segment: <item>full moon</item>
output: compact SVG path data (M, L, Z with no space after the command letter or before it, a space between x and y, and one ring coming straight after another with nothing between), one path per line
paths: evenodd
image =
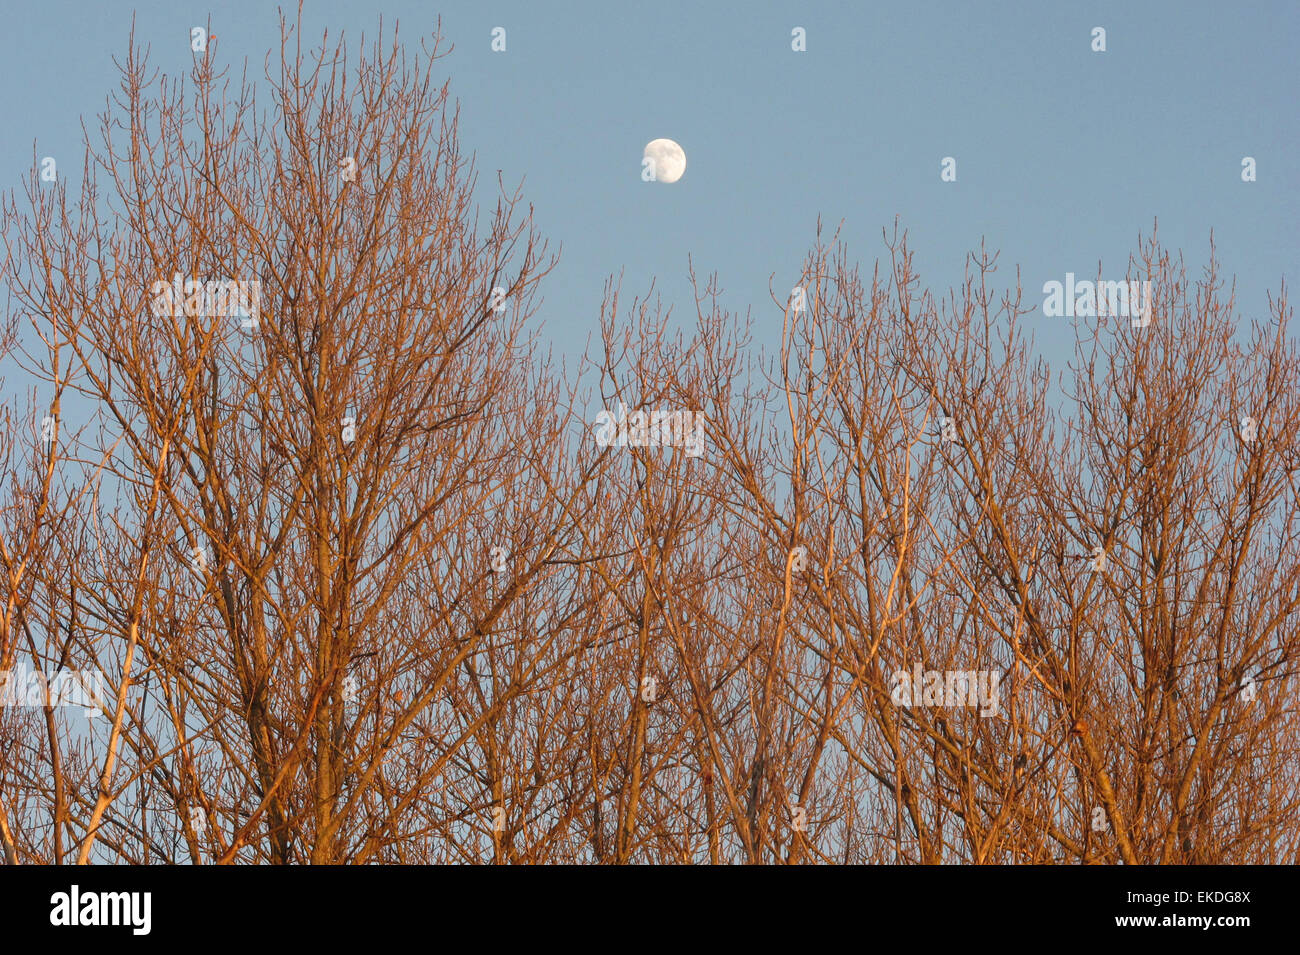
M686 166L686 157L683 149L678 143L670 139L660 138L649 142L644 149L643 167L653 171L654 180L666 183L675 183L683 176ZM644 160L650 160L649 165Z

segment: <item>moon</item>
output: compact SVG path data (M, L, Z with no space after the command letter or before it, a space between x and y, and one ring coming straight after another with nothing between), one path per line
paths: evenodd
M686 168L686 159L685 152L679 144L671 139L659 138L648 143L645 147L643 157L643 169L645 165L644 160L648 159L653 164L648 167L653 170L655 181L667 183L675 183L682 177Z

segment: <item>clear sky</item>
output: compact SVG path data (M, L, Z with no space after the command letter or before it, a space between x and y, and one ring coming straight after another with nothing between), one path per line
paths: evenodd
M1021 265L1027 301L1040 302L1043 282L1072 272L1122 277L1129 254L1157 216L1164 244L1184 251L1191 275L1200 275L1213 228L1223 264L1238 280L1242 317L1263 316L1268 292L1297 277L1300 162L1297 105L1300 4L1293 2L755 2L336 2L307 2L306 29L373 35L381 14L414 45L440 15L454 52L441 62L462 105L462 144L476 153L482 184L494 187L496 170L524 187L541 232L563 248L560 265L545 284L541 321L561 351L573 353L595 328L604 279L622 271L626 293L643 293L652 278L683 318L694 308L686 278L688 253L701 273L718 272L728 306L754 309L761 343L777 340L782 316L768 298L769 276L787 290L813 237L817 217L839 225L865 270L882 251L881 228L902 217L926 283L943 290L960 281L965 253L985 238L997 250L1008 282ZM61 177L80 174L81 116L91 120L117 81L113 59L125 49L134 9L139 39L153 45L153 64L172 75L189 69L188 29L211 18L221 60L235 65L247 54L255 76L279 37L272 3L8 2L0 55L7 93L0 101L0 184L10 189L31 166L32 154L58 156ZM679 141L688 155L687 174L676 184L646 184L640 177L641 148L659 136ZM1034 317L1041 348L1058 361L1072 336L1068 321ZM940 182L940 160L957 158L957 182ZM1243 156L1256 157L1258 182L1241 181ZM791 29L806 29L807 52L791 51ZM1094 26L1106 28L1107 52L1090 49ZM491 30L506 28L506 52L491 51Z

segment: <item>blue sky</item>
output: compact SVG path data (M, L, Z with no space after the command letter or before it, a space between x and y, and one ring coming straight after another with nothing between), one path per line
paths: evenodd
M865 272L883 249L880 230L902 217L926 284L942 290L960 281L965 254L982 240L1002 251L1000 276L1010 283L1020 265L1028 302L1040 302L1042 282L1073 272L1121 276L1138 237L1159 217L1162 242L1185 253L1190 275L1200 275L1213 228L1225 269L1237 277L1242 317L1262 317L1269 292L1297 274L1300 164L1296 57L1300 6L1293 2L931 3L495 3L341 2L308 2L306 30L374 34L380 14L414 45L439 16L454 52L441 62L462 105L462 143L476 153L486 200L500 168L508 184L522 180L541 232L563 250L560 265L544 285L540 321L562 352L574 353L595 327L605 277L623 272L625 293L642 293L651 281L684 319L694 308L686 275L688 253L702 274L717 272L729 307L754 310L760 344L777 340L782 316L769 299L769 275L787 289L811 243L818 215L842 233ZM153 64L172 75L189 69L189 26L211 19L222 60L236 65L247 54L254 75L278 39L276 7L263 3L51 2L12 6L0 48L9 94L1 100L0 178L9 189L31 168L32 153L57 156L63 177L79 175L81 118L91 122L117 81L113 58L123 53L134 10L138 37L153 46ZM641 149L658 136L680 141L689 158L685 177L673 186L640 181ZM1033 318L1037 342L1058 367L1072 336L1068 321ZM1258 182L1241 182L1241 157L1256 157ZM957 182L939 181L943 156L957 158ZM1089 48L1094 25L1107 29L1106 53ZM791 51L791 28L806 28L807 52ZM507 29L507 52L491 52L491 30Z

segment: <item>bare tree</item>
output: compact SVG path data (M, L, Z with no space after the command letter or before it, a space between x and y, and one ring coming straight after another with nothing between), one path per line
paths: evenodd
M678 331L654 289L630 301L611 279L595 340L576 369L560 364L531 323L551 258L517 192L499 183L486 214L433 36L415 55L387 34L354 53L341 38L310 47L289 22L259 84L217 70L213 41L182 84L154 73L133 41L86 157L81 195L33 180L1 207L9 310L0 338L31 390L5 414L0 457L0 669L90 674L99 693L76 709L53 695L0 711L0 844L7 862L1115 863L1286 862L1297 860L1297 370L1285 288L1266 319L1243 331L1214 256L1198 282L1151 237L1127 266L1152 291L1149 316L1083 318L1067 375L1038 358L1022 289L995 285L999 257L980 248L956 290L928 292L897 226L869 277L821 230L799 270L771 289L780 347L756 350L754 320L722 309L716 281L697 279L694 325Z

